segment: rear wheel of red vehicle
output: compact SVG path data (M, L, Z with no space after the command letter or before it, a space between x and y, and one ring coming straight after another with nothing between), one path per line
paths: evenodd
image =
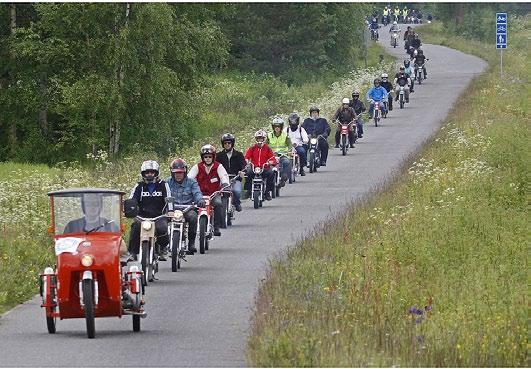
M181 240L181 238L180 231L174 231L173 234L172 251L171 249L172 255L171 254L172 262L172 272L177 272L180 267L179 252L179 247Z
M94 300L94 284L92 279L84 279L82 282L83 299L85 314L87 333L88 338L95 338L95 323Z
M134 315L132 316L133 326L133 331L135 332L139 332L141 329L141 321L140 323L141 317L138 315Z
M207 227L207 218L204 216L202 216L199 221L199 248L200 254L204 254L205 252L207 240L207 233L206 235Z
M143 241L141 247L142 254L141 263L142 270L143 274L142 279L143 285L146 286L148 285L148 277L149 269L149 241Z

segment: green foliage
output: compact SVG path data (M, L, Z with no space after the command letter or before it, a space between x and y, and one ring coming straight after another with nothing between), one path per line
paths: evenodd
M303 240L283 258L273 261L271 274L260 290L248 354L250 366L315 367L514 367L527 366L528 311L527 304L528 275L525 265L528 253L528 227L527 204L529 120L527 95L520 90L505 88L499 78L498 60L491 45L441 33L438 24L419 29L426 44L444 40L447 45L485 57L491 64L489 72L473 81L474 87L454 109L436 137L418 156L404 175L370 201L323 225L323 233ZM506 75L515 80L524 81L531 70L528 49L509 48L504 54ZM527 38L526 32L514 33L512 39L520 43ZM529 29L528 21L522 28Z

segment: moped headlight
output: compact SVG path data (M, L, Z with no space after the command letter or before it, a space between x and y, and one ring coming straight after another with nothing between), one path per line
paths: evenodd
M81 264L86 267L90 267L92 265L94 260L92 256L88 254L86 254L81 257Z
M152 227L152 223L148 221L143 221L142 224L142 228L147 231L149 231Z
M317 143L317 139L315 138L311 138L310 142L312 143L310 144L316 144Z
M255 167L254 169L254 173L259 174L261 173L261 168L259 167Z
M177 210L175 211L174 212L174 218L176 221L180 221L182 220L184 215L182 211L178 210Z

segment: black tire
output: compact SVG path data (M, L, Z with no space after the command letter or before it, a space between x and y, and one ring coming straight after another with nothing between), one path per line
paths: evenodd
M276 187L274 191L272 192L274 192L276 196L272 196L275 197L279 197L280 195L280 187Z
M142 250L142 254L141 265L143 274L142 278L142 282L144 286L148 286L149 274L149 241L143 241L141 246Z
M94 300L94 285L92 279L86 279L82 281L83 300L85 313L87 333L88 338L91 339L95 337L95 323Z
M259 194L256 190L253 194L253 197L254 209L258 209L260 205Z
M52 334L56 333L56 318L54 317L46 317L47 327L48 333ZM56 299L56 288L49 288L50 294L51 295L50 299L53 303ZM54 277L50 276L47 282L47 283L51 283L52 285L56 285L56 282ZM55 313L57 309L57 306L55 306L51 308L51 313Z
M342 154L344 157L347 153L347 138L346 136L342 136L342 143L341 141L342 147Z
M310 173L314 173L316 171L315 164L315 153L310 152L308 160L309 160L309 169Z
M171 259L172 257L172 272L177 272L180 267L179 252L178 248L179 249L178 245L179 245L181 241L181 237L180 232L181 231L177 230L173 232L173 243L171 253L172 251Z
M403 109L404 107L404 101L402 100L400 100L400 109Z
M378 121L379 119L376 115L375 113L374 122L376 128L378 125Z
M207 239L207 233L206 235L207 229L207 219L205 216L201 216L199 220L199 246L200 254L205 254Z
M134 315L132 316L133 326L133 331L135 332L139 332L141 329L141 321L140 323L141 317L138 315Z
M227 229L227 217L229 216L228 207L228 197L224 196L222 196L222 213L223 215L221 221L221 228L225 229L226 227Z

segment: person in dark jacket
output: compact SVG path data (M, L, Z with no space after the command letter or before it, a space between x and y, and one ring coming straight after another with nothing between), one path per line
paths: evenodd
M191 205L195 203L198 207L205 207L205 201L202 193L196 180L187 177L188 167L185 161L180 158L176 158L170 165L171 176L166 180L171 191L172 197L174 197L174 204L179 205ZM197 230L198 216L198 209L195 207L184 213L184 217L188 224L188 254L193 254L198 251L195 247L195 242Z
M393 106L392 105L393 99L390 93L393 89L392 83L388 81L388 75L387 73L383 73L381 76L382 79L381 86L385 88L388 94L388 109L389 111L393 110Z
M366 111L366 108L361 100L359 99L360 93L359 91L353 91L352 95L352 99L350 101L349 106L353 109L357 116L356 122L358 138L362 138L364 133L363 128L363 123L362 119L360 115L361 114Z
M235 139L234 135L227 133L221 137L221 142L223 149L216 157L216 160L223 165L230 176L238 176L237 180L232 185L233 201L236 211L240 212L242 210L241 206L242 180L245 174L244 170L246 166L246 162L243 153L234 149Z
M159 179L159 164L155 161L149 160L143 162L141 166L141 173L143 181L138 182L131 192L130 198L135 199L139 208L138 216L146 218L153 218L161 215L166 211L173 212L173 204L166 204L165 199L172 195L168 184L164 181ZM168 244L168 238L167 231L168 223L166 218L161 218L155 222L156 245L160 255L165 254L165 250ZM134 220L131 226L129 246L128 251L136 260L136 256L139 252L140 236L140 221Z
M321 155L321 165L326 167L326 162L327 160L329 147L327 139L331 131L330 125L328 123L326 119L319 116L320 110L317 106L312 106L309 111L310 113L310 117L306 118L303 123L302 126L306 131L309 137L314 136L318 138L318 145Z
M424 75L424 79L427 79L427 74L425 64L428 59L426 57L423 52L423 50L418 50L418 54L416 56L413 61L414 65L414 69L416 69L422 67L422 68Z
M338 108L332 119L335 123L337 119L341 124L347 124L356 121L357 116L353 109L349 106L351 101L347 98L342 99L342 105ZM348 136L350 147L354 148L355 135L355 131L351 124L349 129ZM338 125L335 136L335 147L339 148L340 135L340 131L341 127Z
M415 49L417 49L422 45L418 33L415 33L413 38L410 42L410 46L411 46Z

